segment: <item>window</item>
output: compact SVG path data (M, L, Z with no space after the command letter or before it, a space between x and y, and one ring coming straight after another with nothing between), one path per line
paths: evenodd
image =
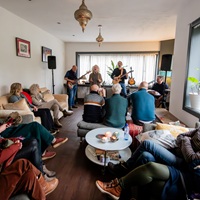
M199 91L198 87L199 85L198 81L197 83L193 83L187 79L190 77L200 80L200 18L190 24L189 40L188 47L188 54L187 59L188 57L187 64L187 70L185 82L184 96L183 109L193 115L200 118L200 99L196 101L197 105L197 108L191 99L200 97L200 95L197 95ZM190 93L196 93L196 95L193 95Z
M127 72L128 72L132 69L133 70L132 75L136 82L136 85L139 85L141 81L145 81L150 82L155 79L156 73L157 75L158 52L142 53L109 53L105 52L97 53L91 53L77 52L77 64L79 68L79 76L83 75L84 74L93 68L91 67L97 64L100 68L100 72L102 75L103 79L105 82L105 84L109 84L113 83L111 77L107 74L108 68L110 65L111 67L111 62L112 60L116 66L118 61L122 61L123 65ZM131 73L130 72L129 77L131 77ZM88 74L87 79L87 81L89 76ZM126 81L128 82L128 78Z

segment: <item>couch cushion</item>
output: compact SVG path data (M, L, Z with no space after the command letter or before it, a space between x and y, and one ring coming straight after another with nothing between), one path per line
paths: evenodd
M84 121L80 121L77 125L79 128L83 129L92 130L97 128L108 127L106 126L101 123L89 123Z
M184 133L189 131L189 129L181 126L172 125L159 123L156 123L156 130L169 130L172 135L176 138L179 134Z
M54 96L50 93L45 93L43 98L44 98L45 101L50 102L48 101L54 100Z
M176 141L175 137L171 134L169 130L152 130L150 131L144 132L137 135L136 138L137 138L139 142L141 142L145 140L151 140L160 145L166 148L167 149L169 149L177 147L176 142Z
M6 95L2 96L0 96L0 109L3 110L3 108L4 110L3 105L8 103L8 96Z
M8 103L4 105L3 106L4 109L7 110L23 110L30 111L30 109L25 99L24 98L14 103Z

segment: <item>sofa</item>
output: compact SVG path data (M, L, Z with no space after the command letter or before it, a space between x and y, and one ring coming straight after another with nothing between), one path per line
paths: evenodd
M15 112L16 111L21 115L27 115L32 118L32 121L36 121L39 123L41 123L41 121L40 117L35 117L33 113L27 104L25 99L21 99L20 101L13 103L8 103L8 99L10 94L5 94L7 95L0 96L0 118L4 118L8 116L11 112ZM53 94L49 92L44 94L44 99L47 101L53 100L55 98L59 102L63 109L69 110L68 109L68 95L66 94ZM24 94L26 94L27 99L31 98L28 92L24 92ZM48 90L45 86L44 88L41 88L41 91L44 92ZM61 111L59 114L59 118L60 118L64 115L63 114ZM53 115L53 111L51 111L52 117ZM26 91L28 90L24 90Z

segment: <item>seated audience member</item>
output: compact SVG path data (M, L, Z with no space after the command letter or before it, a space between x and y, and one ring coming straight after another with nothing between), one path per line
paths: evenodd
M90 87L90 94L86 95L84 99L84 107L83 120L86 122L97 123L102 122L104 114L103 113L103 107L105 103L105 101L103 97L99 95L99 89L98 85L95 84Z
M13 149L11 150L8 148L1 151L0 156L0 164L4 166L1 170L0 175L0 199L3 200L9 200L12 196L23 193L27 194L29 198L36 200L46 200L46 196L55 190L59 182L57 178L55 178L49 181L46 181L39 170L31 164L31 162L25 159L20 159L16 161L11 164L10 160L12 160L13 154L14 156L16 152L20 147L20 143L15 143L17 144L13 145Z
M124 176L119 179L115 179L109 182L104 182L97 180L96 183L97 188L103 193L108 194L111 198L116 200L120 198L124 200L126 199L130 199L130 191L131 187L135 186L142 190L141 192L142 194L139 193L139 199L151 199L170 200L174 199L180 200L187 199L185 189L190 194L193 192L200 192L199 182L200 180L200 169L186 170L179 170L174 167L153 162L149 162L138 167L133 170L125 176ZM182 181L184 181L186 189L182 182ZM127 196L122 198L124 190L124 196Z
M53 133L56 131L54 125L52 117L49 109L39 109L28 101L26 97L22 94L20 93L24 90L22 90L22 85L19 83L13 83L10 88L11 97L10 95L9 99L9 103L13 103L18 101L24 98L26 99L26 101L30 108L30 110L32 110L34 114L34 116L38 117L38 115L41 119L41 122L44 127L48 130ZM58 126L60 125L58 124L57 124Z
M129 159L126 162L118 164L115 165L111 162L108 163L108 170L116 175L118 174L119 176L124 175L131 171L133 169L147 162L156 162L167 165L176 167L178 169L184 169L187 164L192 168L192 169L198 165L200 165L200 128L178 135L177 138L176 143L177 147L175 147L169 150L151 140L144 140L139 146Z
M112 93L113 93L112 97L109 98L105 100L105 111L104 124L108 126L118 128L122 128L125 126L126 120L126 115L127 111L128 103L127 99L126 99L120 95L122 89L120 84L114 84L112 87Z
M0 137L0 150L2 151L5 147L8 148L12 149L13 146L11 146L16 144L16 143L20 144L18 146L20 147L16 153L12 161L13 162L19 159L26 159L30 161L38 170L40 170L45 178L45 180L49 180L48 176L49 177L52 177L56 175L57 174L53 171L49 171L46 167L42 161L40 152L38 147L38 143L36 139L31 139L24 142L20 141L19 138L11 138L9 139Z
M60 127L63 125L60 123L58 118L59 112L60 111L62 112L64 117L65 117L69 116L73 114L73 112L69 112L63 109L59 103L56 99L54 99L48 102L43 99L44 95L40 92L40 88L38 84L32 84L30 88L30 92L32 99L33 105L37 106L37 108L47 108L53 111L54 121L55 125L58 125ZM48 92L47 90L46 92Z
M38 143L38 147L41 155L45 158L51 158L55 156L57 154L54 152L49 152L51 153L46 152L47 147L50 145L55 148L66 142L69 139L67 138L56 138L50 134L48 130L38 123L36 122L32 122L28 124L20 124L17 126L10 126L6 124L1 125L0 128L0 135L5 138L11 138L18 137L22 139L22 143L30 139L36 139Z
M130 100L132 105L132 112L131 117L133 121L134 124L141 125L141 126L145 123L150 123L154 121L155 119L155 104L154 97L150 94L147 91L148 87L148 83L144 81L142 82L141 82L138 88L138 90L137 92L133 92L130 96Z
M155 95L155 92L152 93L156 99L156 105L157 107L161 105L159 104L162 104L162 107L165 108L166 108L166 97L168 92L164 91L167 89L168 89L168 85L164 82L163 81L163 76L157 76L157 82L153 84L152 89L153 90L159 93L161 95Z

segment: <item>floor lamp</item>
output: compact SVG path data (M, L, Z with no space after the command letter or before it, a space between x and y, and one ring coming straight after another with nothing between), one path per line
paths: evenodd
M53 92L52 92L54 95L54 86L55 88L54 81L54 71L53 70L56 69L56 57L54 56L48 56L48 68L52 70L52 85Z

